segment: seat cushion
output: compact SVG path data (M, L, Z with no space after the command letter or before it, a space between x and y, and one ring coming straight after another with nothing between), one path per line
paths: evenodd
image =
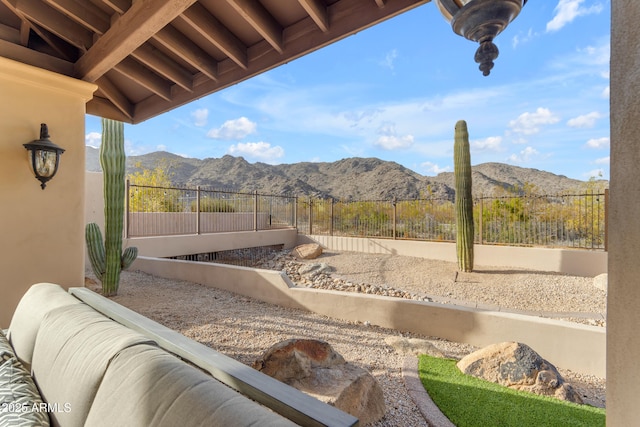
M16 356L7 338L1 330L0 332L0 365L4 364L7 361L11 358Z
M4 351L0 366L0 427L18 426L25 427L46 427L50 425L47 408L43 406L43 401L29 373L17 358L9 351ZM3 334L0 339L4 338Z
M26 367L29 368L32 361L32 357L37 333L42 319L47 312L58 307L76 304L82 304L79 300L72 296L59 285L48 283L42 283L31 286L20 301L15 311L8 329L7 336L16 354Z
M71 427L83 425L99 385L110 362L121 350L143 343L156 344L150 339L123 326L99 313L84 303L57 308L50 311L44 316L37 336L33 354L32 374L44 400L48 403L62 407L69 404L71 411L61 411L49 414L54 425L62 425ZM119 411L115 406L112 410Z
M143 345L122 350L112 361L98 390L86 422L86 427L137 426L172 427L221 426L227 427L240 426L295 426L295 424L233 390L212 377L159 348Z

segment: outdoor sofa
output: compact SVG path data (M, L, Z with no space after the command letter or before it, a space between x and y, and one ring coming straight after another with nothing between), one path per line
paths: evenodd
M8 330L0 334L0 425L109 426L152 426L156 427L229 426L358 425L356 418L248 367L85 288L72 288L68 292L56 284L42 283L32 286L22 298L13 316Z

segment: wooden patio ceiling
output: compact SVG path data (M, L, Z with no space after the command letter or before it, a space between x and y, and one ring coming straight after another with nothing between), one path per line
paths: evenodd
M87 107L87 113L133 123L140 122L273 68L429 1L425 0L68 0L0 0L0 56L97 84L99 88Z

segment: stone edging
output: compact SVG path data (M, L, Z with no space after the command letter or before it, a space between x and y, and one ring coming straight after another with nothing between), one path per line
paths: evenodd
M418 358L415 356L407 356L404 360L402 368L402 376L409 394L412 399L430 426L437 427L455 427L455 425L443 414L432 400L423 385L418 374Z

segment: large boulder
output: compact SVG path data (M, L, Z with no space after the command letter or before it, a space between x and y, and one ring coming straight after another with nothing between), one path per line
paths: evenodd
M551 396L576 403L583 403L581 398L571 385L566 383L554 365L544 359L527 345L515 342L506 342L489 346L465 356L457 363L457 367L464 373L470 375L503 385L510 388L527 391L541 395Z
M608 288L608 275L607 273L603 273L594 277L593 282L594 286L599 289L604 291L607 292Z
M359 418L362 426L376 421L383 417L386 411L382 390L377 381L367 370L349 363L326 342L307 339L289 339L276 344L270 348L253 364L254 368L293 387L317 398Z
M307 243L309 244L304 244L297 246L292 250L292 254L299 259L314 259L318 257L323 253L323 249L321 245L316 243Z

